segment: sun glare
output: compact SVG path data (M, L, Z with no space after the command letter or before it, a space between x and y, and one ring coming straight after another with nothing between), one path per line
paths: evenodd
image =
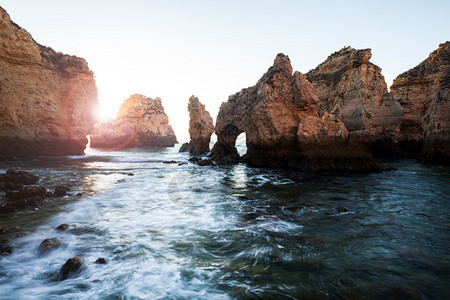
M115 106L111 105L108 105L101 101L100 100L100 105L97 110L96 113L97 116L100 121L105 121L116 118L117 110L118 110Z

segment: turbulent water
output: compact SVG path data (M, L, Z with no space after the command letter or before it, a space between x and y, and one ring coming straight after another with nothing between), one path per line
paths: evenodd
M28 161L3 163L0 170L3 174L10 166L40 175L40 183L51 189L58 185L69 185L71 195L49 201L37 210L22 212L0 218L2 235L15 250L11 255L0 257L0 299L221 299L272 298L279 299L302 298L403 298L444 299L450 297L450 225L450 169L421 165L412 160L390 161L390 165L399 170L367 175L337 174L314 174L250 168L242 164L223 167L201 167L191 164L178 164L188 160L188 154L178 154L176 148L160 149L149 148L119 152L90 152L88 156L43 158ZM66 260L75 256L81 256L87 265L80 274L64 281L56 281L57 274ZM62 247L40 256L37 249L43 239L55 237L62 241ZM54 229L62 223L76 225L76 230L60 232ZM94 264L98 257L106 258L107 264ZM178 163L163 163L174 160Z

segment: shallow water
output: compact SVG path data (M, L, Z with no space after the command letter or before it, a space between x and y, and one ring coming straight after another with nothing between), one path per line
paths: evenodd
M409 159L387 162L399 170L367 175L339 174L318 174L250 168L242 164L223 167L201 167L191 164L166 164L162 161L187 162L189 155L171 148L163 149L148 148L114 152L91 151L88 156L47 158L2 164L1 172L12 166L35 173L41 177L40 183L52 189L59 184L71 185L71 195L47 203L36 211L27 211L0 218L0 228L7 230L3 235L15 249L12 255L0 257L0 299L150 299L315 298L396 298L449 299L450 257L450 198L448 194L450 169L421 165ZM74 278L59 282L55 280L60 268L69 257L80 256L86 261L86 268ZM62 247L40 257L37 249L42 240L57 236L63 243ZM61 223L75 224L78 230L73 232L59 232L54 229ZM104 266L93 262L102 256L109 262Z

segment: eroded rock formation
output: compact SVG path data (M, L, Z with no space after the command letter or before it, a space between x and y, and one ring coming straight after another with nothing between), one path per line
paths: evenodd
M118 111L116 119L106 122L97 124L91 136L91 147L96 148L105 148L111 150L115 150L126 147L156 146L167 147L173 147L177 142L175 134L172 128L169 124L169 119L165 112L160 98L152 99L140 94L134 94L124 101Z
M246 132L247 153L244 158L246 162L259 167L288 168L317 171L326 170L342 170L359 172L381 170L369 154L356 144L350 147L347 142L349 133L339 116L324 113L320 118L318 112L319 99L314 93L314 86L306 80L306 76L298 72L293 73L289 58L282 54L278 54L273 65L254 86L244 89L238 93L229 97L228 101L222 104L216 121L215 129L218 139L210 154L211 158L218 163L234 163L240 161L235 145L236 139L240 133Z
M404 114L400 121L401 142L414 154L421 152L421 158L426 161L450 164L450 158L450 42L445 43L440 45L438 49L431 53L428 58L414 68L398 76L391 87L391 92L396 100L399 101L404 109Z
M313 70L307 73L307 79L314 85L316 95L320 98L319 111L320 116L327 113L341 117L350 135L351 140L365 145L371 148L376 152L391 152L397 145L399 134L398 122L403 112L401 106L388 92L387 85L379 67L370 62L371 54L371 49L356 50L350 47L346 47L329 56L326 60Z
M30 34L24 29L12 22L7 12L0 7L0 158L46 155L67 155L82 154L87 143L86 135L91 132L96 122L95 113L98 107L97 90L93 74L84 59L56 52L35 42Z
M205 105L201 104L198 98L194 96L191 96L188 105L188 109L190 117L189 126L190 142L182 145L179 152L189 152L192 154L199 154L209 152L209 145L211 137L214 131L214 125L213 120L209 113L205 108Z

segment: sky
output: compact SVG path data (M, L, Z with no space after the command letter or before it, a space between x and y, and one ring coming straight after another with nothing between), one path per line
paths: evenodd
M166 112L180 142L189 141L187 101L191 95L196 95L215 119L221 103L227 101L228 97L244 88L254 85L273 63L276 54L281 52L289 56L294 70L306 73L325 60L329 55L345 46L351 46L358 49L372 48L372 62L382 68L389 87L397 75L415 66L422 61L443 42L450 40L450 0L404 1L316 1L228 0L224 1L188 0L82 0L72 1L50 0L0 0L0 4L10 15L12 20L28 31L38 43L51 47L55 50L85 58L95 74L103 113L114 117L122 102L132 94L139 93L152 98L160 97Z

